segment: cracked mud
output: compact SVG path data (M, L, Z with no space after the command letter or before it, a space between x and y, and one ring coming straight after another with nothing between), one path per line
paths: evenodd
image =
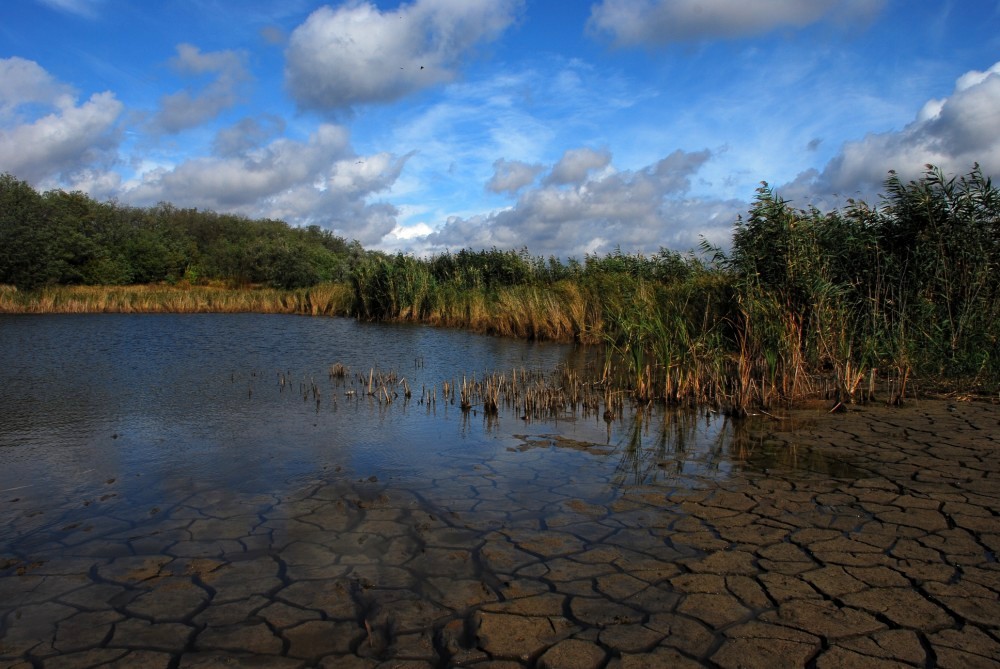
M634 461L606 447L530 437L480 464L465 464L418 483L333 474L305 482L282 496L205 491L159 499L139 508L109 480L102 495L49 509L5 491L0 562L0 667L80 668L97 666L192 667L536 667L548 669L671 667L994 667L1000 664L1000 460L1000 406L924 401L900 409L864 408L843 415L809 414L805 420L762 420L725 448L731 470L684 466L674 447ZM550 452L573 450L572 466L553 467Z

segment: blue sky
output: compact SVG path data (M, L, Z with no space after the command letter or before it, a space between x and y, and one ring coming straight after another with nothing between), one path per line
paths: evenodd
M963 174L977 161L988 174L1000 176L1000 1L939 2L903 0L416 0L410 3L235 0L6 0L0 9L0 168L44 190L60 188L143 206L158 202L281 219L295 225L318 224L372 248L421 254L495 246L561 256L696 248L701 238L723 245L762 180L801 206L837 207L851 197L874 201L889 169L916 178L926 162Z

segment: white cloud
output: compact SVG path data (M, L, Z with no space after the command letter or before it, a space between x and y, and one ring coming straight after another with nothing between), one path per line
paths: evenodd
M611 154L608 150L597 151L585 147L565 151L562 157L554 167L546 178L544 183L557 185L570 184L579 184L583 182L591 171L602 169L611 163Z
M540 165L534 165L515 160L509 161L501 158L494 162L494 175L486 185L487 190L496 193L506 193L512 195L525 186L533 182L538 173L545 169Z
M161 132L174 133L196 126L215 117L238 102L242 86L251 78L244 65L245 55L234 51L201 52L197 47L189 44L178 44L177 55L171 61L171 67L181 75L195 77L214 74L214 79L198 91L188 89L164 96L160 101L161 109L153 118L153 127Z
M316 10L291 34L286 54L286 81L291 94L301 107L324 110L345 109L357 104L393 101L413 92L454 79L461 61L478 43L492 41L513 22L522 0L420 0L391 11L381 11L373 4L356 0L334 8L325 6Z
M65 107L73 104L75 95L71 87L57 81L43 68L35 62L17 57L0 59L0 122L12 121L18 107L34 103Z
M625 77L617 71L608 72L579 61L554 56L543 61L504 67L500 73L443 86L440 95L398 118L386 148L398 154L417 151L390 195L403 212L402 223L417 223L418 217L406 214L416 205L424 210L419 219L439 226L450 216L470 217L505 204L497 195L515 196L535 179L549 171L567 146L602 146L619 143L616 133L622 129L620 112L648 94L647 87L636 94ZM632 160L629 166L641 165L651 160ZM365 123L365 115L357 116L357 126ZM664 138L660 145L675 138Z
M145 174L136 182L128 184L123 196L134 203L147 205L166 200L177 205L238 212L248 216L281 219L293 224L317 224L368 244L376 243L396 228L396 211L392 205L367 202L371 197L390 188L398 177L409 156L396 157L387 153L356 157L350 145L348 131L341 126L323 123L304 143L284 138L275 139L265 146L223 156L194 158L171 168L159 168Z
M304 143L286 139L276 139L265 147L234 156L193 158L168 170L161 169L145 175L141 183L131 192L131 198L143 202L153 203L164 200L176 203L195 203L202 207L228 209L253 205L263 198L267 198L300 184L312 184L332 162L351 155L347 130L341 126L323 125Z
M800 28L827 18L844 23L873 18L883 7L885 0L733 0L603 0L592 8L587 30L595 35L609 37L615 46L656 46L670 43L741 37L763 34L781 27Z
M285 121L280 117L268 114L263 114L256 117L244 118L233 126L219 130L213 142L213 152L217 155L225 157L240 155L263 144L267 141L281 134L285 129Z
M419 223L409 226L401 226L397 225L390 235L388 235L384 241L390 247L397 243L421 238L433 233L433 229L426 223Z
M913 121L898 131L869 134L862 139L845 143L838 153L823 169L806 171L781 189L781 195L799 200L828 204L832 195L873 200L891 169L907 180L918 177L926 164L933 164L950 173L966 173L978 162L987 175L1000 175L1000 62L983 72L971 71L959 78L951 97L928 101L917 113Z
M956 82L956 91L964 91L982 83L991 76L1000 74L1000 62L994 64L991 68L983 72L974 70L966 73L960 77Z
M744 208L744 202L693 199L686 197L692 176L712 157L710 151L686 152L679 150L640 170L616 172L611 169L569 185L544 184L523 192L514 206L485 215L449 218L439 230L411 244L408 248L426 253L470 247L528 248L535 254L566 256L611 251L617 245L628 251L654 252L663 246L686 250L696 247L702 234L714 243L726 244L736 214ZM565 155L584 155L589 149L582 149Z
M56 81L36 63L18 58L0 60L0 172L9 172L32 183L53 187L74 181L74 174L87 170L99 170L115 160L119 136L117 124L124 107L111 92L96 93L79 106L70 88Z
M71 182L65 184L69 190L78 190L86 193L97 201L114 198L119 194L122 183L121 175L114 171L97 169L83 168L73 173Z

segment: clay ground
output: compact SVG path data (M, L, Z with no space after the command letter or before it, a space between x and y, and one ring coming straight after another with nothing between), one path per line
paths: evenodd
M762 422L726 448L733 472L670 477L677 457L650 464L664 473L653 481L610 489L623 472L554 471L538 442L458 474L407 486L368 480L318 479L285 496L201 492L141 510L96 496L84 512L39 511L16 498L0 500L6 546L0 546L0 667L444 667L638 668L643 667L1000 667L1000 406L983 402L920 401L901 408L865 407L841 415L818 412ZM753 461L755 448L781 454L763 466L739 467L741 457Z

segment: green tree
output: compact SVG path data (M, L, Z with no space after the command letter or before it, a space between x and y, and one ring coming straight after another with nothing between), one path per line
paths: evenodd
M22 288L32 288L55 279L54 273L50 272L46 232L44 228L44 213L41 198L30 185L7 173L0 177L0 283L10 284Z

